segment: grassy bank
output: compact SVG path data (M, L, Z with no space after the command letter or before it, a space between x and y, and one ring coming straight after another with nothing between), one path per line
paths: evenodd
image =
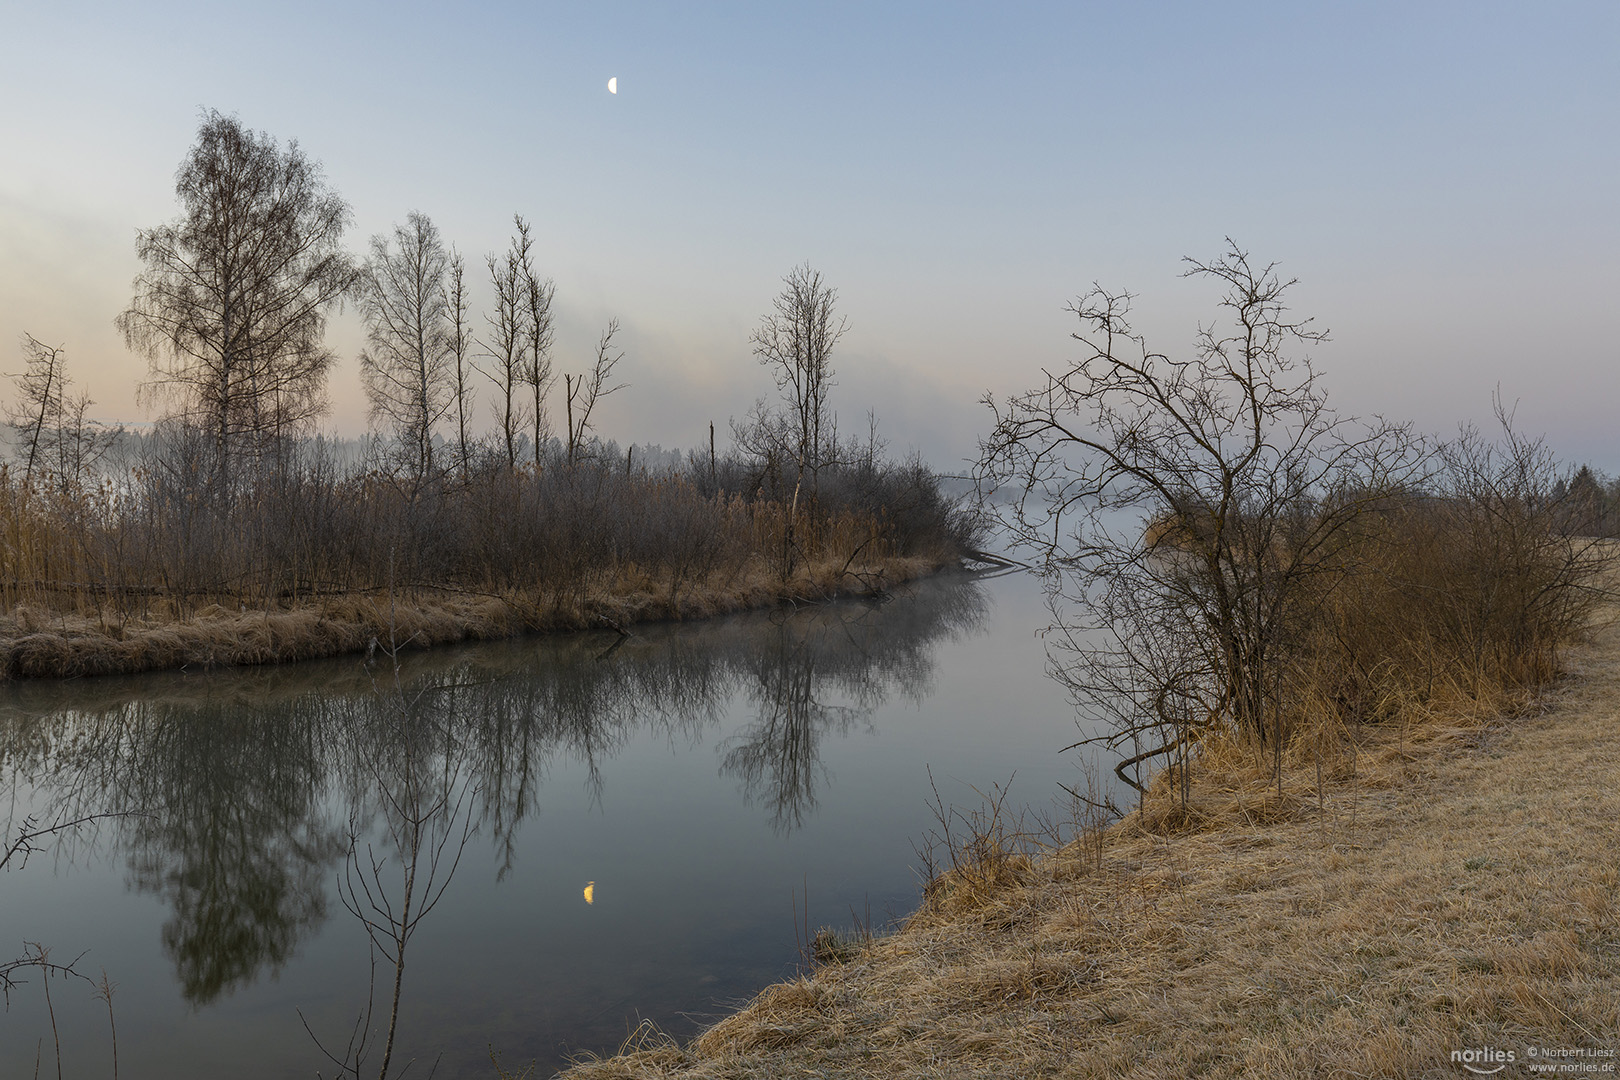
M1573 675L1536 698L1489 702L1352 730L1332 767L1318 773L1311 755L1296 755L1278 796L1273 775L1239 747L1207 754L1187 804L1159 783L1139 811L1062 849L1030 857L1009 850L942 875L905 926L796 981L776 986L683 1048L644 1031L615 1058L580 1065L569 1080L809 1076L1404 1077L1462 1075L1452 1051L1493 1048L1517 1055L1508 1075L1524 1074L1528 1047L1620 1049L1620 788L1620 611L1608 606L1587 643L1565 656Z
M341 468L316 445L306 445L222 491L170 449L95 487L24 485L0 466L0 677L72 676L200 665L283 662L401 643L416 646L529 632L625 626L638 621L703 617L781 602L817 601L853 593L870 594L958 561L973 532L924 467L867 458L825 467L809 482L736 459L707 460L656 473L598 459L515 470L493 461L408 485L383 472Z
M639 622L704 618L783 603L815 603L846 595L870 595L956 563L937 559L894 556L863 561L825 559L798 569L787 581L754 567L693 582L676 593L652 575L630 577L561 604L541 590L471 593L452 588L405 588L314 600L286 609L229 611L215 603L184 617L140 615L115 624L97 617L22 606L0 620L0 673L10 678L120 674L198 666L280 663L359 652L395 641L411 648L540 632L628 627Z

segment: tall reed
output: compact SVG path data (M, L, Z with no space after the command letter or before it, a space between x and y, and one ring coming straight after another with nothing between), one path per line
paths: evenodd
M881 587L879 568L897 561L936 566L955 559L973 531L924 468L874 460L824 467L817 498L796 497L744 459L705 460L697 467L654 472L599 455L568 462L558 454L517 470L490 459L416 479L364 464L345 466L319 441L290 444L252 470L241 469L226 493L213 486L204 453L183 433L159 440L137 461L91 485L54 485L50 476L28 485L0 466L0 645L49 632L71 635L91 630L119 640L133 622L143 629L207 617L320 609L329 619L346 617L333 606L403 596L428 604L473 598L504 606L500 625L509 628L615 623L626 614L618 600L634 596L634 617L672 617L741 605L738 596L803 595Z

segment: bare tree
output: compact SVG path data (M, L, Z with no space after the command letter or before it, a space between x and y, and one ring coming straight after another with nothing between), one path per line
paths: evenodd
M227 489L235 455L264 451L326 411L325 382L334 354L322 345L327 316L353 284L356 272L340 241L351 216L347 204L325 185L319 165L307 158L293 141L283 150L271 136L246 129L238 120L211 110L205 113L195 144L179 170L175 187L184 212L177 221L138 233L137 252L146 268L135 280L131 306L116 320L130 345L149 355L154 390L174 403L178 418L211 434L216 485Z
M25 332L22 339L25 363L23 372L13 375L18 391L18 400L5 408L6 421L15 434L24 466L24 488L48 474L60 490L77 490L96 463L110 448L123 428L109 429L89 420L86 414L91 401L84 393L71 393L71 381L65 371L65 346L50 347Z
M834 315L837 294L808 263L795 268L783 279L784 288L773 302L774 312L763 317L750 339L761 364L772 369L778 387L784 392L795 429L795 453L800 472L809 471L814 491L830 433L825 404L833 373L830 360L834 346L847 330L847 320Z
M739 451L753 464L755 475L751 486L774 497L781 497L783 484L788 481L797 484L797 476L785 476L796 459L795 446L797 427L784 410L773 407L762 398L757 400L741 420L733 417L730 425L733 439Z
M6 409L8 423L17 437L24 464L24 486L31 484L37 467L42 466L41 453L49 431L54 427L59 427L64 410L65 346L49 347L25 332L22 339L25 363L23 372L11 376L17 383L18 400Z
M390 1071L397 1042L408 948L413 935L443 897L478 826L475 809L479 792L470 746L457 737L453 715L443 696L431 693L432 687L408 689L400 668L400 646L391 628L386 655L392 666L391 682L374 684L377 702L374 728L358 724L352 734L359 758L367 762L383 825L380 837L363 837L358 813L351 813L349 855L336 889L345 908L363 924L371 945L373 978L366 1002L340 1055L332 1052L303 1019L304 1026L339 1073L359 1079L366 1074L367 1059L381 1041L377 1080L406 1074L411 1063L394 1073ZM379 1002L375 974L379 957L393 971L386 1002ZM386 1022L377 1012L386 1008Z
M537 469L541 466L544 443L549 440L550 430L545 408L545 400L554 381L551 352L554 339L552 305L555 289L553 281L539 279L532 261L530 227L522 217L514 215L517 232L513 242L514 253L521 268L526 319L527 361L523 371L523 382L531 389L533 396L532 412L534 460Z
M488 335L482 346L491 368L479 370L497 387L497 398L493 405L494 416L500 427L509 468L515 468L518 437L524 423L524 410L518 394L530 366L528 360L528 296L524 265L528 257L526 229L520 229L502 260L491 254L486 259L495 295L495 312L487 317Z
M78 493L91 477L97 465L113 447L125 429L121 424L112 426L88 418L88 408L94 403L84 392L65 396L59 425L48 436L46 446L50 453L54 473L59 490ZM64 384L71 385L71 379Z
M589 375L565 375L565 384L568 431L567 458L570 468L575 464L578 448L583 444L590 429L590 418L596 404L602 398L624 388L626 384L609 385L614 367L623 359L624 353L613 351L613 339L619 329L618 319L612 319L599 340L595 362ZM576 398L579 405L576 418Z
M1406 427L1379 421L1366 426L1332 414L1309 359L1290 356L1289 347L1324 341L1327 335L1287 316L1284 297L1291 284L1230 243L1211 264L1190 260L1188 275L1218 281L1228 322L1200 328L1191 357L1178 360L1149 350L1127 323L1131 296L1097 288L1069 307L1080 321L1081 358L1037 389L999 402L987 395L996 422L976 469L981 488L1010 487L1017 497L988 506L1048 580L1060 672L1082 710L1112 723L1111 743L1129 742L1133 752L1116 772L1129 783L1124 767L1185 749L1199 729L1223 725L1272 749L1279 779L1284 720L1276 705L1312 599L1347 567L1343 554L1363 516L1420 479L1425 451Z
M465 264L461 255L452 248L446 282L445 308L449 321L449 342L453 365L453 388L457 425L459 465L465 471L470 461L467 428L468 411L471 399L471 389L468 383L469 355L473 342L470 325L468 321L469 307L465 284Z
M412 212L405 226L395 226L392 250L387 237L374 236L360 289L360 308L367 325L370 348L361 354L360 363L374 419L385 419L397 434L400 456L413 477L419 480L433 473L432 433L453 407L456 377L452 336L455 324L445 286L450 262L436 226L423 214Z

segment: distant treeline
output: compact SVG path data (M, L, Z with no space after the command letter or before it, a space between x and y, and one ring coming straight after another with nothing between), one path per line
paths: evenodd
M1565 535L1611 538L1620 537L1620 478L1606 477L1584 464L1569 479L1560 479L1552 491L1560 529Z

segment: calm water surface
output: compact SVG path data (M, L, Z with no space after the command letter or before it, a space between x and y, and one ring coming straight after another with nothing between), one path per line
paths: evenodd
M403 868L415 850L416 877L394 1065L417 1059L409 1075L492 1077L491 1048L513 1070L537 1059L543 1074L580 1051L609 1052L644 1018L684 1037L796 967L795 906L813 927L905 914L918 900L915 843L933 827L929 768L946 802L976 806L978 789L1013 778L1011 803L1047 807L1078 771L1059 749L1076 739L1071 708L1044 671L1039 588L1029 577L940 577L903 590L887 605L851 603L641 630L620 644L613 635L539 639L400 655L260 669L0 686L0 816L12 838L23 819L134 811L64 835L0 877L0 960L38 941L88 974L113 980L119 1077L333 1075L319 1044L341 1057L375 985L374 1027L385 1027L394 968L372 959L363 912L390 945L388 912L403 914ZM0 1022L0 1076L55 1076L54 1038L40 975L25 971ZM82 982L50 980L65 1076L112 1076L107 1010Z

